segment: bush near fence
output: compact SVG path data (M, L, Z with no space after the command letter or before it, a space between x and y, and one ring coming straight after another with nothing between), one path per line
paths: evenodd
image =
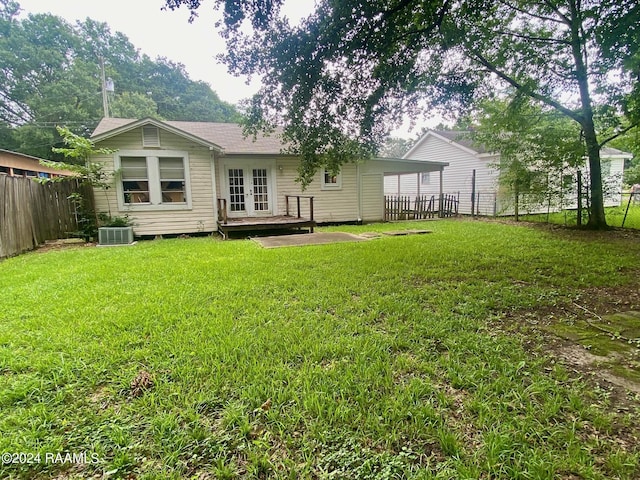
M83 194L88 198L92 198L90 189L79 184L78 179L73 179L42 184L28 178L1 175L0 180L0 258L6 258L35 248L47 240L63 238L68 238L79 230L76 209L71 197L75 193Z

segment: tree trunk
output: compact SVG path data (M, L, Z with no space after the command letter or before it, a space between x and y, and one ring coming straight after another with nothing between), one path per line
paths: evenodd
M571 15L571 44L575 65L575 70L574 74L579 88L582 110L579 121L582 127L586 146L589 165L591 198L590 213L587 229L606 229L607 225L605 216L600 159L600 146L597 139L593 117L593 111L588 79L588 73L586 63L586 54L584 50L584 44L586 40L582 38L581 32L582 24L582 14L580 10L581 5L579 1L571 0L569 4Z
M591 196L589 220L587 224L587 228L594 229L603 229L607 228L604 206L604 200L601 173L600 152L600 148L596 138L595 129L588 135L586 129L584 130L589 165L590 177L590 190Z

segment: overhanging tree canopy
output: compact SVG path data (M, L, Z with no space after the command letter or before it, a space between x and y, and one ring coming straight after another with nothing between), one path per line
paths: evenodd
M224 21L219 25L228 44L228 54L221 57L233 73L260 76L264 85L248 106L248 130L283 125L285 138L303 159L302 180L308 182L319 165L335 166L351 158L371 154L402 116L427 108L443 108L453 113L482 98L493 97L505 85L568 116L580 126L589 160L592 197L591 227L605 227L599 156L600 146L632 125L620 122L622 116L637 122L638 62L637 3L633 0L432 0L325 0L318 2L314 13L294 27L280 14L281 0L211 0L214 6L224 11ZM169 9L187 6L195 16L202 0L165 0Z
M51 147L62 141L55 129L55 125L67 125L77 134L88 135L103 115L100 64L102 59L105 65L106 74L115 80L117 91L111 100L111 114L136 118L151 116L173 120L237 121L239 117L235 107L222 101L208 84L190 79L183 65L164 58L152 59L140 53L121 32L112 32L107 24L87 19L72 26L62 18L49 14L31 14L21 18L19 4L12 0L0 0L0 140L2 147L45 158L51 158Z

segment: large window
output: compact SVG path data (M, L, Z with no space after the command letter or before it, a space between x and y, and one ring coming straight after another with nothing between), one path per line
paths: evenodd
M179 209L190 208L190 198L188 176L188 158L186 152L160 151L151 155L145 151L137 151L135 152L120 152L116 160L116 168L119 164L121 181L118 186L118 198L120 206L135 209Z

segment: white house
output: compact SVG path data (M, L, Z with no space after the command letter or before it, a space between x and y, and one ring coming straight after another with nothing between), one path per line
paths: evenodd
M447 172L443 179L443 192L459 196L459 212L465 214L476 213L482 215L513 214L513 195L499 185L499 173L500 154L488 152L480 145L474 144L467 131L427 131L402 158L431 162L444 162L448 163ZM632 154L609 148L603 148L601 152L603 182L607 187L605 206L617 206L621 203L622 175L625 159L631 158ZM385 195L438 195L440 185L429 171L418 174L389 176L385 178ZM539 200L528 202L521 200L520 210L532 212L546 211L549 205L542 205ZM562 200L562 205L555 205L551 208L575 208L576 200L575 195ZM567 172L569 176L575 172Z
M245 138L240 125L219 123L105 118L94 131L92 139L98 147L112 149L115 153L97 156L91 160L103 163L106 171L115 172L113 188L95 191L96 209L114 216L129 215L136 235L174 234L260 228L285 223L316 223L368 221L381 221L384 217L384 175L429 173L435 177L442 176L446 162L411 159L378 159L344 165L336 176L325 170L318 172L304 192L297 181L299 158L282 153L284 146L277 135Z

